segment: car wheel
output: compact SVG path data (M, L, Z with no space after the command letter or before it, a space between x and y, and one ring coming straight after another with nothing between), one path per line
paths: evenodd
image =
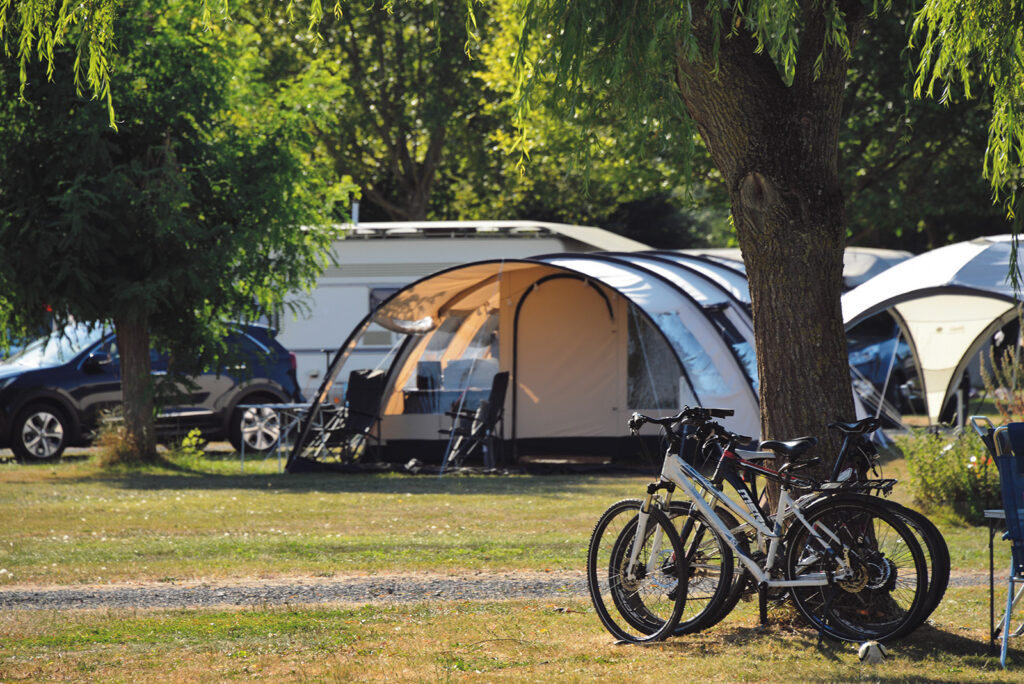
M68 434L68 422L63 413L54 407L46 404L32 404L20 413L13 426L11 445L12 450L19 461L29 463L55 460L59 458L67 446Z
M242 451L243 442L246 453L258 453L267 452L277 444L281 431L280 421L277 413L274 409L258 406L243 407L235 410L230 433L230 440L236 451Z

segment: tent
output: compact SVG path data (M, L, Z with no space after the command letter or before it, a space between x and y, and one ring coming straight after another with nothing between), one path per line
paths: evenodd
M911 347L918 366L928 418L936 424L946 405L954 396L965 370L993 334L1017 316L1017 305L1012 286L1008 281L1012 243L1011 235L980 238L936 249L897 264L844 295L842 300L844 321L847 330L881 312L889 312L895 319Z
M333 360L289 461L289 470L318 457L307 448L319 414L343 396L347 361L370 324L401 333L402 338L382 366L387 376L379 429L384 459L391 461L441 459L453 411L471 407L489 393L491 381L502 370L511 376L500 433L506 462L529 455L571 454L612 455L622 448L626 420L634 410L664 415L686 404L735 408L736 415L724 423L732 430L755 437L759 431L756 366L746 284L742 274L707 259L667 251L617 253L553 254L524 259L486 260L449 268L419 280L390 296L354 330Z

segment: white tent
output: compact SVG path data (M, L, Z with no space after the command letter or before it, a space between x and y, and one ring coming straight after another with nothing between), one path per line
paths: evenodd
M928 415L932 422L937 422L944 406L954 394L966 367L993 334L1017 315L1017 304L1009 277L1012 236L1004 235L981 238L940 248L901 262L847 293L843 297L843 316L847 330L876 314L887 311L894 316L911 345L918 364Z
M739 433L756 436L759 430L753 335L741 273L737 279L713 262L673 253L655 252L556 254L523 259L482 261L447 269L411 284L389 298L355 330L337 354L315 399L315 407L340 396L348 356L371 323L405 334L404 340L389 358L380 432L386 458L393 461L415 456L421 459L430 445L435 451L452 419L445 413L485 397L495 374L505 370L511 375L501 435L514 454L603 453L620 448L627 418L635 410L663 415L687 405L734 408L736 415L724 423ZM309 457L295 452L292 459Z

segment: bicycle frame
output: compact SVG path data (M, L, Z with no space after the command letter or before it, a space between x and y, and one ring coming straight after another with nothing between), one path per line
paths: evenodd
M628 574L632 575L644 538L650 509L656 492L661 489L669 491L664 503L668 505L674 487L680 487L704 515L707 523L719 532L736 555L756 580L759 586L771 587L822 586L853 576L848 560L836 555L822 533L837 543L841 543L838 536L822 524L811 525L803 514L799 500L793 499L786 487L781 488L774 525L771 529L752 500L745 507L737 503L716 487L695 468L670 450L666 453L659 482L648 489L648 495L639 513L637 531L628 565ZM795 580L773 579L768 569L773 568L784 534L781 523L787 510L803 525L826 553L835 557L839 567L836 573L810 573ZM743 549L732 531L718 516L697 485L713 500L722 503L741 520L770 542L764 567ZM765 474L779 475L745 461L745 465ZM729 450L725 450L722 458L740 458ZM653 545L658 548L661 542L659 527ZM655 554L650 555L649 565L655 562Z

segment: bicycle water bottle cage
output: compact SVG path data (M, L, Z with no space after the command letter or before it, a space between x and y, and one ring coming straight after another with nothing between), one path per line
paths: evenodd
M760 443L760 450L770 450L787 456L790 461L795 459L818 443L817 437L808 436L786 441L772 440L767 440Z

